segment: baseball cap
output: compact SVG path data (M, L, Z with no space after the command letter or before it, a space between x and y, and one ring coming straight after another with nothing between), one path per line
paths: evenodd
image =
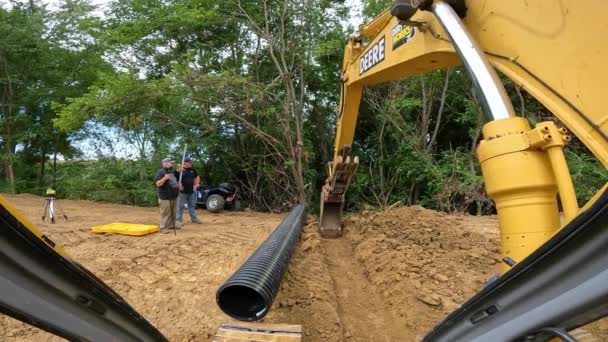
M175 162L171 159L173 158L166 158L162 160L163 163L168 162Z
M190 157L186 157L184 160L184 162L192 162L192 159Z

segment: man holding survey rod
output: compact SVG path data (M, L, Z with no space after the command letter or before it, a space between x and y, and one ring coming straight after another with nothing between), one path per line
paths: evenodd
M195 191L199 188L200 178L195 170L192 166L192 160L188 157L186 157L187 147L186 143L182 157L182 163L178 167L178 173L179 194L177 204L177 218L176 223L177 227L183 226L183 217L184 205L187 205L189 214L192 222L198 224L202 223L197 219L195 209L196 204L195 201Z
M180 192L178 197L177 216L177 225L182 227L183 223L184 204L187 204L188 212L192 223L200 224L202 222L197 218L195 210L195 191L200 187L200 178L196 170L192 166L192 159L186 156L183 160L183 167L180 168Z

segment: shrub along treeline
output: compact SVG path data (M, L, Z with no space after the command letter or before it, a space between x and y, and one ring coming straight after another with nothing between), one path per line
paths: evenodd
M54 184L51 170L43 184L38 184L35 175L35 170L28 172L28 166L19 166L17 190L21 192L25 192L43 196L46 192L48 186L56 189L58 198L78 200L89 200L143 206L152 206L157 204L156 192L153 183L155 173L158 168L158 163L147 163L143 165L145 177L140 177L142 170L142 162L105 158L92 161L66 161L58 163L56 169L56 180ZM6 191L9 187L4 183L2 190Z

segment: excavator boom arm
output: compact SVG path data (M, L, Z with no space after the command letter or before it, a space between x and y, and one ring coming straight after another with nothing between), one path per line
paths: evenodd
M608 65L604 62L608 52L608 45L600 42L608 31L603 17L608 11L608 3L598 0L581 2L560 0L513 1L489 0L485 1L446 1L462 16L467 31L480 48L487 62L524 89L551 111L573 133L585 144L604 166L608 165L608 116L603 109L603 81L608 79ZM341 232L341 217L347 188L358 166L358 160L351 154L360 102L364 88L406 77L463 64L458 52L454 47L453 41L432 9L441 1L416 1L428 11L417 11L413 17L406 21L393 17L389 11L384 12L369 24L361 28L361 33L350 39L345 50L341 81L341 92L333 154L333 161L329 163L329 176L321 194L321 232L326 236L339 236ZM485 113L489 114L498 97L485 101ZM394 6L414 2L396 0ZM475 66L466 65L470 72L476 72ZM512 110L511 103L505 103Z
M580 210L562 147L570 140L567 129L557 127L552 121L540 122L534 128L523 118L517 117L495 70L499 70L534 97L555 115L591 152L606 167L608 163L608 114L604 113L602 84L608 77L608 45L600 42L608 32L605 17L608 12L608 3L600 0L578 1L539 0L535 1L395 0L392 7L361 29L361 33L350 39L345 51L333 162L329 162L329 177L321 192L321 234L328 237L338 236L342 233L341 220L346 191L358 166L358 159L350 155L363 88L405 77L463 64L482 98L481 103L488 122L483 128L484 139L480 143L477 151L488 195L495 201L500 223L502 252L509 265L503 265L504 275L495 280L435 328L424 340L433 341L547 340L554 336L568 337L567 331L608 315L606 280L607 269L604 250L608 212L608 185L604 187ZM563 219L558 213L557 194L563 207Z

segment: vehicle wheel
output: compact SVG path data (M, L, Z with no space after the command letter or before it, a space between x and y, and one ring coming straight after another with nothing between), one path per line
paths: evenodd
M206 206L207 210L208 210L215 213L220 212L224 207L224 198L219 195L215 194L210 196L209 196L206 202Z
M232 208L231 206L232 211L237 211L241 210L241 204L239 200L235 200L232 204Z

